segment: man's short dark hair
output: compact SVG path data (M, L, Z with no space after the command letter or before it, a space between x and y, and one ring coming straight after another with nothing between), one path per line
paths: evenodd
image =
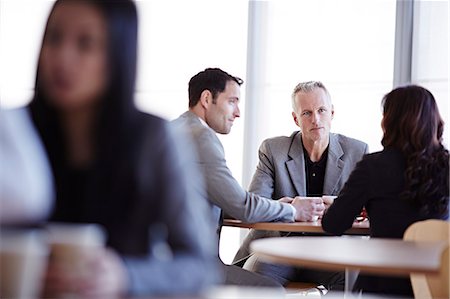
M230 81L236 82L239 86L243 84L243 80L237 77L233 76L218 68L207 68L194 76L190 79L188 91L189 95L189 107L193 107L197 104L200 99L201 94L204 90L208 90L211 92L213 99L214 104L218 94L219 93L225 90L227 82Z

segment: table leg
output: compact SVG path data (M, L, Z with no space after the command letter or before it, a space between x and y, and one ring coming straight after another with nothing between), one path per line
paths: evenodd
M349 294L351 294L352 290L358 275L359 271L360 270L353 270L346 268L345 271L345 286L344 293L348 295Z

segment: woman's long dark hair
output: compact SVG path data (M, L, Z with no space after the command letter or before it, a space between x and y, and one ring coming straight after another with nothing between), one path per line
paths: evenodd
M406 160L405 189L401 195L402 199L409 200L422 209L424 213L443 216L448 212L449 194L449 153L442 144L442 139L444 124L440 116L434 97L427 89L415 85L411 85L395 89L386 95L382 102L384 115L383 119L384 135L381 144L386 148L395 148L402 152Z
M95 124L93 128L94 154L95 160L92 166L95 175L92 184L103 186L117 183L121 178L119 172L111 172L110 165L117 165L118 160L125 160L130 156L132 149L127 142L133 139L133 133L138 131L138 123L141 115L135 107L133 100L134 96L137 55L137 47L138 25L136 5L130 0L57 0L50 14L49 19L57 6L65 2L76 1L89 4L100 11L107 23L108 44L107 48L108 66L107 90L101 100L98 114L95 118ZM41 86L40 73L38 64L35 86L35 94L29 107L32 118L47 150L57 184L59 179L64 176L65 171L69 168L66 150L58 112L49 102ZM47 32L48 22L43 38L45 39Z

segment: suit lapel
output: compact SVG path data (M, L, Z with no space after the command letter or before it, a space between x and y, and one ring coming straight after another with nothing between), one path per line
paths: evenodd
M292 136L292 142L288 154L290 160L286 161L286 166L293 185L295 188L299 196L306 196L306 186L305 169L305 165L304 154L301 139L301 133L295 132Z
M330 142L328 152L328 158L325 173L323 192L323 194L328 195L337 195L335 190L343 171L344 162L341 158L344 153L341 146L338 141L336 135L330 133Z

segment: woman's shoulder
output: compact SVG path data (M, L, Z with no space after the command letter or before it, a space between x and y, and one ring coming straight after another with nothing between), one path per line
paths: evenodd
M135 113L129 123L124 129L122 140L122 145L130 150L135 155L139 151L147 151L150 149L156 151L171 145L173 138L169 129L168 121L158 116L140 111Z
M130 129L130 134L140 138L152 138L150 137L161 138L157 136L168 134L169 130L169 122L161 117L146 112L138 111L133 117L131 121L133 125Z
M403 155L400 150L389 148L385 148L385 149L365 155L365 159L368 160L401 160L403 159Z
M141 123L141 125L148 126L162 127L166 127L168 123L168 121L156 115L145 112L140 111L136 113L136 118L138 118Z
M359 163L359 167L368 167L376 169L383 169L385 170L393 168L397 168L402 169L405 165L405 159L403 155L399 150L393 149L384 149L380 151L367 154L364 157Z

